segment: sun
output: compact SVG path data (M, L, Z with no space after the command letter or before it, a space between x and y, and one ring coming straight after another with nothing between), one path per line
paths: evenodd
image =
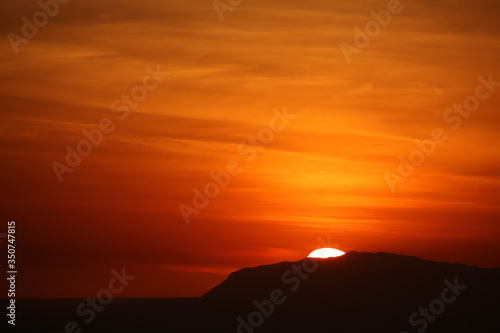
M331 248L323 248L312 251L308 256L310 258L328 258L341 256L345 254L346 253L342 251L337 249Z

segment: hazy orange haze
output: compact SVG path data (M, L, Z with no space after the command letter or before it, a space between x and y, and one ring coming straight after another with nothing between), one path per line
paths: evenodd
M374 19L369 12L387 8L388 1L271 1L245 0L220 20L210 1L70 1L16 54L6 35L10 32L21 33L23 15L30 18L40 8L35 1L3 0L1 7L0 104L1 161L3 198L2 222L17 221L21 297L81 297L93 295L107 284L111 270L124 268L137 277L120 296L199 296L238 268L301 258L319 246L316 238L330 236L342 251L381 251L488 267L500 266L499 154L500 86L455 130L442 114L475 92L480 75L500 83L498 3L491 1L400 1L404 9L347 63L339 44L354 44L355 29ZM180 214L179 203L191 204L194 188L200 189L211 180L209 173L224 170L229 160L239 161L243 171L187 225ZM385 171L397 172L399 155L406 157L416 148L415 140L429 139L434 128L442 128L448 137L404 183L398 183L393 193L384 177ZM55 160L64 164L67 146L75 148L84 137L81 130L97 128L102 118L110 118L115 129L59 183L51 165ZM122 120L110 109L113 101L143 82L148 66L170 73ZM237 151L240 144L269 125L275 111L284 109L296 117L249 162Z

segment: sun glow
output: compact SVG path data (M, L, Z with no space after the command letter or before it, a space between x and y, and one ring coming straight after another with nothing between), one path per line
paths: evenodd
M312 251L308 256L310 258L328 258L341 256L345 254L345 252L332 248L323 248Z

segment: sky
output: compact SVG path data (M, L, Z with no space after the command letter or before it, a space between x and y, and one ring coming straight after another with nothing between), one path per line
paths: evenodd
M47 8L54 15L44 17L37 1L5 0L1 2L0 113L2 208L0 234L7 231L7 221L16 220L20 297L82 297L93 295L106 286L115 269L135 276L119 297L199 297L239 268L300 259L325 244L319 238L344 251L387 252L484 267L500 267L500 173L499 131L500 83L498 3L491 1L437 1L245 0L233 7L224 2L217 11L211 1L72 1ZM192 199L213 182L213 174L229 175L229 183L208 193L214 198ZM67 161L68 148L86 153ZM82 133L94 133L94 144ZM34 16L40 27L29 28ZM415 140L426 143L420 149Z

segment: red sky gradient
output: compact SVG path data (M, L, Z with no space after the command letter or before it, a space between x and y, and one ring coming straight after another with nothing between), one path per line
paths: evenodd
M0 232L6 232L8 219L18 222L19 297L90 297L106 286L113 268L137 276L119 297L158 297L199 296L224 280L230 272L240 268L303 258L320 245L316 237L330 238L343 251L387 252L486 267L500 266L500 146L500 86L455 130L443 118L443 113L475 92L479 75L500 82L499 4L489 1L401 1L404 8L348 65L338 45L343 42L353 44L354 30L373 19L369 11L386 9L388 1L244 1L220 21L210 1L71 1L16 54L6 36L21 31L23 16L31 17L39 8L36 1L7 0L1 3L0 106L2 213ZM177 206L191 203L194 188L201 188L211 180L208 172L224 170L228 160L239 160L244 170L186 226ZM83 137L82 130L96 128L102 118L110 118L117 128L60 183L51 167L52 161L64 162L67 144L74 148ZM449 138L392 193L384 177L385 171L397 172L399 154L407 157L416 147L414 140L429 139L434 128L443 128ZM110 109L111 103L141 82L150 65L170 73L123 121ZM275 108L297 116L248 164L238 152L239 144L269 125Z

